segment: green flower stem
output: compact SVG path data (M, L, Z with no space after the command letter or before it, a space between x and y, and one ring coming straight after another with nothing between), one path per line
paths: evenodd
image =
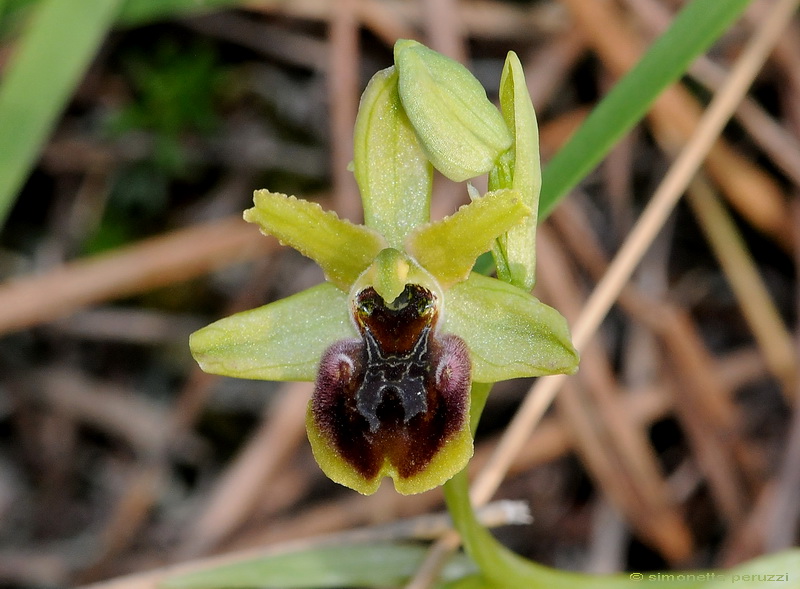
M473 382L471 390L470 423L471 430L474 438L481 416L489 395L494 383L481 383Z
M469 480L466 467L443 485L447 507L456 528L461 536L466 551L481 570L482 582L476 585L485 588L556 589L573 587L574 577L581 577L570 573L562 573L534 563L516 555L500 544L477 520L469 496ZM471 394L471 406L470 425L474 435L493 384L473 383Z
M468 576L447 585L448 589L620 589L640 587L650 574L645 573L638 577L623 573L619 574L600 576L558 570L533 562L514 553L498 542L490 532L479 523L472 506L469 494L469 480L466 467L443 485L447 507L455 526L461 537L464 548L481 572L477 575ZM659 577L657 581L661 589L716 589L725 582L724 573L717 575L703 570L683 574L675 573L676 578L670 579ZM470 425L474 436L492 384L472 383ZM742 571L761 570L754 563L741 566ZM776 560L784 555L774 555Z
M461 471L443 486L447 506L454 523L461 536L465 549L481 571L484 580L483 587L496 587L535 589L556 589L570 586L568 582L550 583L549 575L536 575L539 566L531 562L519 563L520 558L513 554L495 540L488 531L478 523L470 502L467 472ZM524 571L529 567L531 571Z
M528 560L510 551L499 542L477 520L469 498L469 484L466 470L462 470L444 485L446 503L454 523L461 536L466 551L481 571L481 582L470 579L465 587L479 587L487 589L618 589L626 587L641 586L641 582L625 574L597 576L557 570ZM704 581L659 581L659 587L670 589L689 589L702 586Z
M683 10L665 35L656 42L636 67L614 88L544 171L539 211L543 219L567 192L578 183L607 152L644 114L649 106L667 85L677 79L695 57L705 51L747 6L748 0L695 0ZM467 475L463 470L444 485L446 501L453 520L462 537L465 549L483 572L481 578L467 578L459 587L485 587L532 589L544 588L619 587L634 584L641 586L641 582L624 575L597 577L558 571L527 561L502 546L476 519L470 501ZM688 581L660 582L659 587L683 588L709 586L708 582ZM510 269L498 263L500 279L510 280ZM509 179L497 175L491 188L507 185ZM476 422L480 411L474 411L473 418ZM473 388L473 403L477 403Z

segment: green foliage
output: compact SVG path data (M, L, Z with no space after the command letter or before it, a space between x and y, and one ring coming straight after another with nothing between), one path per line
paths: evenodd
M46 139L106 34L118 17L133 24L190 10L210 9L235 2L190 1L154 2L145 0L93 0L16 0L0 5L0 35L9 30L21 30L17 49L0 84L0 170L0 226L4 222ZM138 128L154 131L156 135L156 162L171 174L179 173L183 160L176 135L185 130L209 131L216 121L212 102L222 79L213 50L200 46L182 52L175 45L166 44L156 49L154 56L135 56L130 61L129 72L139 100L123 112L118 122L118 130ZM18 24L24 19L28 21L22 28Z
M213 11L240 4L243 0L123 0L119 10L118 21L121 25L132 26L137 26L160 20L189 14ZM20 15L28 9L33 8L44 0L1 0L0 5L0 18L7 15Z
M30 6L30 0L0 0L0 39L4 39L8 35L14 33L26 16L27 10Z
M503 546L476 519L469 500L469 482L465 472L461 472L444 486L448 508L462 538L466 550L479 567L480 573L459 579L447 585L447 589L634 589L638 587L656 585L664 589L718 589L731 585L753 589L765 589L776 586L794 587L800 575L800 550L796 549L757 558L726 571L689 571L662 573L639 572L608 575L593 575L561 571L524 559Z
M316 589L346 587L389 587L400 586L410 578L421 564L427 552L425 546L406 543L382 543L378 543L317 548L240 562L205 571L191 573L171 578L161 585L165 589L217 589L223 587L234 589L248 589L254 587L284 589ZM460 557L450 561L443 573L443 580L459 578L474 571L474 567L468 559Z
M33 14L3 77L0 87L0 197L0 227L4 223L18 192L35 161L42 146L116 16L119 0L42 0Z

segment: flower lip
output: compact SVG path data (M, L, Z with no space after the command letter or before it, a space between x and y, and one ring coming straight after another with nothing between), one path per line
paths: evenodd
M344 340L333 344L323 356L309 411L309 428L312 447L322 467L331 478L366 493L374 491L384 475L393 477L400 492L417 492L441 483L456 470L443 474L440 466L429 472L429 467L442 461L441 453L452 454L454 468L460 469L471 453L471 438L468 431L468 415L471 366L468 349L462 339L453 335L438 336L434 332L438 318L438 296L423 285L408 283L394 300L387 304L372 286L356 293L352 302L353 317L361 336L361 340Z

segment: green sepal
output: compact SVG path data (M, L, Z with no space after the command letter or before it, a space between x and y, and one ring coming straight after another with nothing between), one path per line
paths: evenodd
M258 225L263 233L276 237L282 244L290 246L316 262L323 270L327 279L345 292L387 244L382 236L369 228L341 219L333 212L324 210L316 203L265 190L256 190L254 194L254 207L244 212L244 220Z
M525 291L499 280L472 273L466 281L456 284L445 293L443 332L457 334L469 344L472 362L472 379L476 382L494 382L513 378L537 376L561 373L573 373L577 370L579 357L571 342L566 320L554 309L542 303Z
M473 440L468 422L445 443L426 468L413 476L402 478L387 457L376 477L366 478L355 469L341 456L320 431L309 408L306 418L307 433L314 457L325 474L332 480L365 495L373 494L379 487L384 477L392 477L395 489L400 494L407 495L425 492L443 484L466 466L473 453Z
M374 74L362 96L354 129L354 151L353 170L361 195L364 212L365 224L383 235L391 247L401 248L406 235L415 227L428 221L432 186L432 168L402 107L398 92L398 76L394 66Z
M530 292L535 283L536 247L535 243L541 176L538 129L535 112L526 85L522 66L515 52L508 53L501 79L499 95L502 114L513 137L511 149L502 156L489 176L489 190L512 188L518 192L524 202L534 212L520 224L498 238L492 250L499 278Z
M234 377L265 380L290 381L311 381L315 379L319 361L326 349L335 341L358 336L349 314L348 295L330 283L324 283L273 303L221 319L190 335L190 350L204 372Z
M490 250L497 237L523 221L532 211L513 190L501 190L489 193L463 206L454 214L439 221L423 225L408 237L406 247L407 251L445 287L466 279L480 254Z
M487 98L485 90L475 77L461 64L411 40L398 40L394 48L394 57L399 76L398 88L403 107L428 158L436 169L453 181L463 181L489 172L500 155L511 146L512 138L501 114Z

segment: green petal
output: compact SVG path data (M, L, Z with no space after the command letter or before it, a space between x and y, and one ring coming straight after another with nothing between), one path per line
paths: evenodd
M499 237L493 250L498 276L502 280L529 291L535 285L535 240L541 177L538 130L535 112L528 92L521 63L514 52L509 52L501 79L499 96L503 116L513 136L512 147L502 158L489 177L489 190L512 188L518 192L524 202L534 212L523 223L510 229L507 233Z
M492 382L514 378L576 372L578 364L578 355L572 345L566 321L556 310L540 302L525 291L501 281L472 273L467 281L454 285L445 295L443 333L452 333L463 337L470 349L473 365L473 381L478 382Z
M329 281L346 291L385 246L385 240L375 231L339 218L334 212L325 211L316 203L264 190L257 190L254 194L255 207L244 211L245 220L259 225L263 233L274 236L284 244L294 248L320 265Z
M394 66L374 74L362 97L354 130L354 172L362 198L366 225L383 234L390 246L401 248L406 235L415 227L428 221L432 180L432 168L401 105L397 87L398 77Z
M395 44L394 55L399 77L399 94L404 108L428 157L435 168L454 181L463 181L490 171L498 157L510 147L512 139L501 114L488 99L482 86L463 65L432 50L415 41L401 40Z
M201 368L208 373L250 379L311 381L315 379L318 364L324 352L334 341L357 336L349 315L348 296L332 284L324 283L282 300L222 319L192 334L190 338L190 349Z
M524 220L531 212L516 192L511 190L502 190L489 193L460 208L456 213L439 221L422 226L407 239L407 251L445 287L467 278L478 256L489 250L497 237Z

